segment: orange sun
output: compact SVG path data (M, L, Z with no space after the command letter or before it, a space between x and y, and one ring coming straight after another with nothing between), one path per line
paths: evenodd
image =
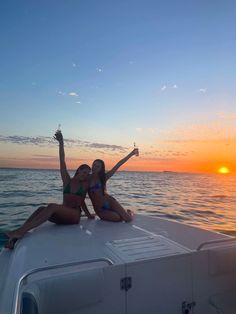
M224 166L225 167L220 167L218 170L219 173L224 174L228 174L230 172L228 168Z

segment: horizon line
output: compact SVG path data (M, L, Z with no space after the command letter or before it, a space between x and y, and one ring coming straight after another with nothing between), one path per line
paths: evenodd
M193 172L181 171L163 170L152 171L150 170L117 170L117 172L130 172L155 173L171 173L188 174L213 174L215 173L207 172ZM4 169L27 170L41 170L56 171L60 171L60 168L36 168L18 167L1 167L0 165L0 170ZM76 171L76 169L68 169L68 171Z

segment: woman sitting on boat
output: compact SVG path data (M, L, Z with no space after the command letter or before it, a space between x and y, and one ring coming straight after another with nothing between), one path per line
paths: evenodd
M132 220L133 214L131 210L126 210L118 203L116 199L106 193L106 183L124 163L128 161L132 156L137 155L138 149L136 148L124 158L117 163L109 172L105 172L105 164L103 160L98 159L93 162L92 167L92 175L90 176L90 180L88 192L90 198L94 208L94 210L100 219L110 221L116 222L121 221L129 222Z
M21 227L12 231L7 232L6 234L9 238L5 245L6 248L13 249L16 241L24 236L26 232L40 225L48 220L51 222L58 224L77 224L80 222L81 210L82 207L84 211L88 218L94 218L94 216L90 214L88 210L84 205L84 201L86 194L88 190L88 177L91 169L88 165L84 164L79 167L76 171L75 175L71 178L67 170L65 159L63 135L60 131L57 131L54 137L59 143L60 170L61 176L63 183L63 204L57 204L53 203L46 206L40 206L26 221Z

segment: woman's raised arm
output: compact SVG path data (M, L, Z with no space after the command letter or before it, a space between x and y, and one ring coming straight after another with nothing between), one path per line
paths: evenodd
M62 131L57 131L54 136L54 137L59 143L59 153L60 165L60 169L61 177L63 182L63 186L66 186L70 181L70 176L67 170L65 159L64 144L63 136L61 132Z
M106 180L107 180L112 177L117 170L126 162L134 155L136 155L137 148L134 149L134 150L130 152L127 156L120 160L111 170L106 173Z

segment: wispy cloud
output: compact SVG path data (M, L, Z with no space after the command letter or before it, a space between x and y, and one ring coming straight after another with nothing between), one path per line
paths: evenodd
M15 144L24 145L49 146L54 146L57 144L56 140L51 137L38 136L38 137L16 136L6 136L0 135L0 142L5 143L10 143ZM74 147L80 147L94 149L103 149L103 150L123 152L127 150L127 148L123 146L116 145L103 143L97 143L79 140L80 139L69 139L65 138L64 140L65 146Z
M166 84L165 86L164 84L161 88L161 91L165 91L167 88Z
M66 93L68 92L58 91L58 94L61 96L66 96L75 97L79 97L78 93L73 91L71 92L70 92ZM78 103L80 103L80 101L75 102Z
M0 142L17 144L26 145L32 145L47 146L53 144L54 140L52 137L46 137L40 136L36 137L18 136L4 136L0 135Z
M69 93L68 94L68 95L74 97L78 97L79 95L75 92L71 92Z
M200 140L210 140L210 141L214 140L236 138L236 133L234 120L225 121L217 119L219 120L213 120L206 123L192 124L171 129L167 132L162 134L162 138L164 138L167 140L195 140L199 141Z
M207 89L205 88L200 88L199 91L201 93L206 93L207 91Z
M87 147L99 149L103 149L107 150L118 151L123 152L127 150L127 148L122 146L114 145L99 143L90 143L86 145Z
M168 89L177 89L178 88L177 84L175 84L171 86L168 87L165 83L161 88L161 91L164 91Z
M154 133L152 134L156 133L157 129L155 128L149 128L146 130L150 133Z
M141 160L147 161L152 162L150 161L161 162L171 162L176 160L176 157L167 157L169 158L163 157L140 157Z
M234 113L227 113L219 112L221 113L217 113L217 114L220 118L227 119L235 119L236 118L236 114Z
M41 158L53 158L56 156L54 155L50 155L36 154L31 155L34 157Z
M53 156L49 157L45 156L41 156L37 157L34 157L26 158L34 161L44 162L48 162L51 161L49 162L53 161L56 162L58 160L58 156Z
M44 161L46 162L49 161L58 161L58 155L47 155L35 154L30 157L28 157L28 159L38 161L42 161L40 162ZM82 160L84 159L75 158L67 156L67 161L75 161ZM23 160L25 160L24 158Z
M180 139L166 140L162 141L163 143L176 144L180 144L197 143L207 144L212 143L220 143L224 142L229 143L236 143L236 137L231 137L233 138L225 138L213 139L215 138L209 139L189 139Z
M145 157L143 158L147 158L145 156L152 156L151 158L157 158L155 157L161 158L165 158L180 157L184 157L188 155L189 153L190 152L183 151L161 150L153 150L151 151L142 152L141 156L143 156Z
M148 135L152 134L156 134L158 131L158 129L156 128L150 128L152 127L146 128L139 127L134 129L136 130L134 131L141 133L143 133L147 135L150 134Z

